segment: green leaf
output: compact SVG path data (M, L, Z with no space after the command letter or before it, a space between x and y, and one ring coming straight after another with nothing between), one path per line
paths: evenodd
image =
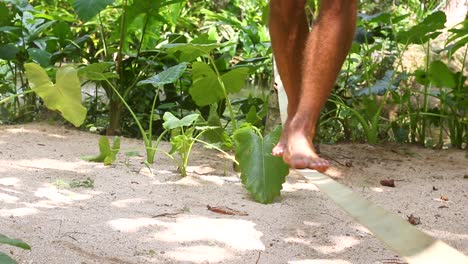
M17 262L10 257L4 253L0 252L0 263L5 264L17 264Z
M6 244L18 247L26 250L30 250L31 248L29 245L21 240L17 239L13 239L1 234L0 235L0 244Z
M163 116L163 120L165 121L163 124L164 129L169 130L175 129L176 128L180 128L186 126L190 126L199 118L199 114L191 114L181 119L176 118L171 112L166 112Z
M116 160L116 156L118 153L120 149L120 141L119 137L114 137L113 145L111 149L110 145L109 140L106 136L102 136L99 140L99 148L100 154L97 156L86 156L81 159L93 162L103 162L105 166L106 165L110 165Z
M226 73L221 76L221 80L222 80L228 93L236 93L240 91L245 85L245 81L249 74L249 68L245 67L240 67L242 68L236 68Z
M167 49L167 53L174 53L179 52L181 53L180 57L181 61L190 62L201 56L209 55L211 51L217 48L224 47L235 43L226 42L220 44L216 43L210 44L204 44L184 43L180 43L166 44L161 47Z
M0 59L7 60L12 60L16 58L16 54L19 52L19 48L15 45L11 43L7 43L9 44L1 45L0 48Z
M65 66L57 70L56 77L56 83L54 84L51 82L45 70L40 66L34 63L26 63L24 66L26 70L26 75L29 81L31 89L42 98L46 106L51 110L56 110L60 111L63 117L77 127L78 127L85 121L87 110L81 103L81 86L77 75L77 71L71 66Z
M114 0L75 0L72 5L75 10L75 11L79 17L85 21L87 21L91 19L103 10L106 6L114 3Z
M158 87L164 85L164 84L168 84L176 82L182 75L185 71L187 67L187 63L184 62L169 68L145 80L138 82L138 85L148 84L152 84L154 87Z
M405 44L423 44L430 40L435 38L443 32L441 30L445 28L446 18L445 12L438 11L431 14L427 17L421 22L407 31L400 32L398 35L398 42Z
M28 53L32 60L41 65L42 67L46 67L50 65L50 60L52 56L53 55L47 52L47 51L35 48L30 48L29 50L28 48Z
M224 98L224 94L221 86L219 82L216 74L208 64L201 62L195 62L192 66L192 85L189 90L190 95L198 106L204 106L209 105L215 103Z
M273 202L276 197L280 196L280 191L287 175L289 171L288 165L283 162L282 158L271 155L272 150L278 141L281 133L280 126L264 138L258 135L252 127L244 127L237 130L234 134L234 139L236 143L236 159L239 163L241 168L241 179L244 186L251 194L256 201L264 204Z
M113 78L119 78L118 74L111 72L104 72L110 69L113 64L112 63L102 62L98 62L100 63L95 63L87 65L86 67L82 68L78 71L78 75L88 80L97 81L102 81L107 80Z
M246 122L251 123L249 124L256 125L260 120L261 122L261 118L258 116L256 107L254 106L256 105L252 105L249 110L249 111L246 116Z
M428 74L425 70L421 69L417 69L414 73L415 78L418 83L424 85L429 85L430 81Z
M456 79L456 75L449 69L445 63L439 60L432 61L429 67L429 78L430 80L435 86L440 87L455 88L457 84Z

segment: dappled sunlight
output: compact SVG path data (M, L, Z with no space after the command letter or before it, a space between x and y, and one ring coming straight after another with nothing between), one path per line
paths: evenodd
M20 185L20 180L18 178L14 177L6 177L4 178L0 178L0 185L10 186L19 187Z
M246 220L236 219L214 219L198 216L183 216L176 219L176 222L166 222L150 218L122 218L109 221L108 223L113 229L121 232L132 233L138 232L141 229L156 226L157 228L154 239L165 242L172 243L204 243L208 245L191 246L177 249L168 253L176 259L188 261L206 261L209 255L211 260L221 257L226 257L226 250L218 246L226 246L230 249L242 251L253 250L264 250L265 248L260 238L263 234L255 229L255 223ZM191 255L186 253L196 252L197 248L199 253ZM214 243L220 243L215 246Z
M122 232L128 233L132 233L137 232L142 228L148 227L156 225L164 225L167 223L151 218L135 218L131 219L127 218L119 218L121 219L117 219L109 221L108 224L115 230Z
M206 241L219 242L238 250L264 250L265 248L260 238L263 234L255 229L255 223L246 220L236 219L214 219L198 216L187 216L185 217L177 218L176 223L165 223L166 230L156 233L155 238L162 241L183 243L184 242Z
M129 199L118 200L111 203L111 205L120 208L124 208L140 204L151 200L139 198L131 198Z
M466 229L466 233L454 233L444 230L439 230L435 229L429 230L424 230L425 232L434 237L436 237L443 240L468 240L468 226Z
M305 245L309 245L311 247L316 251L322 254L339 253L360 243L359 239L349 236L331 236L327 239L327 243L332 245L324 245L324 243L313 243L309 240L301 237L290 237L285 239L286 242L291 243L296 243Z
M178 261L184 261L184 262L188 261L196 263L207 263L220 262L227 258L231 257L231 254L225 249L221 247L215 246L207 246L197 245L199 246L180 247L165 253L167 256Z
M17 160L15 161L16 165L14 166L15 168L24 169L52 169L66 171L78 171L82 164L79 162L69 162L61 160L52 159L46 158L41 158L39 159L33 159Z
M240 181L239 177L233 176L224 176L206 175L201 175L196 177L203 181L213 183L220 186L224 185L226 182L231 183L239 183Z
M20 217L27 216L35 214L36 214L40 211L34 208L24 207L23 208L5 209L0 209L0 217Z
M384 189L383 189L379 187L374 187L370 188L372 191L380 193L384 192Z
M19 198L15 196L9 195L4 193L0 193L0 202L5 203L13 203L19 200Z
M77 201L86 200L92 198L92 195L88 194L82 194L74 192L69 190L63 189L59 189L56 187L51 185L51 186L46 187L38 188L34 193L35 196L41 198L46 198L57 205L64 204L69 204L73 202L73 201Z
M282 191L287 192L292 192L300 190L319 191L319 189L314 184L303 181L297 181L299 182L292 183L286 182L283 184L283 188Z
M313 259L315 260L309 259L305 259L307 260L302 260L288 261L288 264L352 264L352 262L340 259Z
M342 171L335 167L331 167L326 171L326 175L327 175L334 178L344 178L344 176Z
M5 129L5 131L11 134L24 134L22 133L37 134L43 136L44 134L48 136L60 139L66 139L67 137L62 135L46 132L40 131L36 129L29 129L22 127L18 127L20 128L11 128Z

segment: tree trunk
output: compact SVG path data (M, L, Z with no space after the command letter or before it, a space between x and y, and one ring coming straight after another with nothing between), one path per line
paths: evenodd
M118 100L111 100L109 103L110 108L109 111L109 126L107 129L106 134L109 136L120 135L121 133L121 127L122 107L122 103Z

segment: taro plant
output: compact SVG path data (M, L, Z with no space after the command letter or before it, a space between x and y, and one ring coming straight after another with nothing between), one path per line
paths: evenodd
M13 246L21 248L27 250L31 250L31 247L26 243L21 240L17 239L10 238L4 235L0 234L0 244L12 245ZM0 263L5 264L16 264L17 262L9 256L6 254L2 252L0 252Z
M187 175L187 167L192 150L195 143L200 143L208 147L219 151L224 154L224 156L229 158L230 155L213 144L206 142L200 139L203 134L219 127L201 125L196 123L200 116L198 113L188 115L180 119L175 116L170 112L166 112L163 117L164 121L163 126L166 132L170 132L171 137L170 142L172 146L171 150L167 153L163 151L162 152L176 162L183 178ZM178 154L179 158L174 157L174 154ZM236 159L232 160L237 163Z
M87 109L82 106L81 101L81 86L78 77L77 70L70 66L65 66L57 69L56 74L55 83L52 82L44 69L40 65L33 63L28 63L24 65L26 71L26 75L32 91L36 93L43 101L47 108L59 111L63 117L77 127L83 123L86 117Z
M241 170L241 177L242 183L247 190L251 193L253 198L257 201L264 204L273 202L280 194L285 178L289 172L289 166L283 162L282 158L278 157L272 155L272 150L278 141L281 133L281 127L277 127L274 131L264 137L259 129L249 125L245 125L235 131L234 138L236 145L236 159L238 160Z
M81 158L88 161L97 162L103 162L104 165L111 165L116 159L117 154L120 150L120 141L119 137L114 137L113 144L111 148L109 140L107 136L102 136L99 140L99 148L100 154L96 156L86 156Z
M105 72L109 69L109 64L103 63L98 64L92 64L87 66L80 71L81 76L89 80L96 81L105 81L113 91L130 113L138 127L146 149L147 157L146 162L151 165L154 161L154 156L159 144L166 132L161 133L157 139L153 142L152 125L154 121L154 113L159 92L162 86L166 84L172 83L178 80L186 70L187 64L185 63L181 63L175 66L169 68L145 80L140 81L137 85L152 84L156 89L156 90L153 100L150 116L150 120L148 125L149 129L148 132L144 129L136 114L129 105L123 96L110 80L110 79L118 76L111 72Z

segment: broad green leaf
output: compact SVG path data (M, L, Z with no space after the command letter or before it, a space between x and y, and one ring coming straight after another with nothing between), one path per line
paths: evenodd
M203 138L205 138L208 142L213 143L223 142L227 140L229 137L223 127L222 124L221 120L217 112L218 104L214 104L210 106L210 112L208 117L207 122L208 125L214 127L218 127L217 128L209 130L204 133L203 134Z
M120 149L120 141L119 137L114 137L113 145L111 149L111 147L108 139L107 136L102 136L99 140L99 148L100 154L96 156L86 156L81 159L93 162L103 162L105 166L106 165L110 165L116 160L116 156L118 153Z
M113 78L119 78L119 77L116 73L110 72L104 72L110 69L112 65L112 63L102 62L98 62L100 63L96 63L90 64L83 68L79 69L78 73L80 77L82 77L88 80L97 81L102 81L107 80Z
M168 84L176 82L182 75L185 71L188 64L184 62L169 68L145 80L138 82L138 85L148 84L152 84L155 87L161 86L165 84Z
M165 121L163 124L164 129L169 130L171 130L176 128L180 128L186 126L190 126L199 118L199 114L191 114L181 119L179 119L172 114L172 113L168 111L163 116L163 120Z
M56 75L56 83L54 84L51 82L45 70L40 66L34 63L26 63L24 66L26 70L26 75L29 81L31 89L41 97L47 107L52 110L58 110L66 120L70 122L77 127L83 123L86 117L87 110L81 103L81 86L77 75L77 71L71 66L66 66L58 69Z
M261 118L258 116L256 107L253 105L252 105L249 110L249 111L246 116L246 122L251 123L249 124L256 125L260 120L261 122Z
M245 81L249 74L249 68L245 67L241 67L243 68L236 68L226 73L221 76L221 80L222 80L228 93L236 93L240 91L245 85Z
M398 35L398 42L405 44L425 44L428 40L436 38L437 36L441 34L441 30L445 28L446 18L445 12L438 11L433 13L427 17L421 22L407 31L401 32Z
M3 264L17 264L17 262L10 257L4 253L0 252L0 263Z
M433 84L439 87L455 88L457 84L456 81L456 75L449 69L445 63L439 60L438 60L431 62L431 63L429 67L429 78Z
M19 48L15 45L11 43L7 43L9 44L1 45L0 48L0 59L7 60L12 60L16 58L16 54L19 52Z
M78 73L80 77L82 77L88 80L97 81L102 81L107 80L113 78L119 78L119 77L116 73L110 72L104 72L110 69L113 64L112 63L102 62L98 62L100 63L96 63L90 64L83 68L79 69Z
M26 250L30 250L31 248L29 245L21 240L17 239L13 239L1 234L0 235L0 244L6 244L18 247Z
M181 52L180 59L186 62L191 62L200 56L204 56L209 55L211 51L217 48L224 47L235 43L226 42L220 44L216 43L210 44L202 44L186 43L182 43L166 44L161 47L167 49L167 53L172 53Z
M282 158L271 155L273 148L279 139L281 131L280 126L264 138L259 136L252 127L244 127L237 130L234 134L234 139L236 143L236 159L239 163L241 168L241 179L244 186L251 194L256 201L264 204L273 202L276 197L280 196L280 191L287 175L289 171L288 165L283 162Z
M181 135L180 135L172 137L171 138L170 142L172 147L169 153L169 154L173 155L176 151L183 154L183 153L187 153L190 148L190 144L192 143L193 139L193 138L186 136L188 135L183 134Z
M32 60L41 65L42 67L46 67L50 65L50 60L52 56L53 55L47 52L47 51L35 48L30 48L29 50L28 48L28 53Z
M91 19L103 10L106 6L114 3L114 0L75 0L72 5L75 10L75 11L79 17L85 21L87 21Z
M429 77L426 71L422 69L418 69L414 72L415 80L420 84L425 85L429 85L430 81Z
M204 106L209 105L215 103L224 98L224 94L221 86L219 82L216 74L208 64L201 62L195 62L192 66L192 85L189 90L190 95L198 106Z

